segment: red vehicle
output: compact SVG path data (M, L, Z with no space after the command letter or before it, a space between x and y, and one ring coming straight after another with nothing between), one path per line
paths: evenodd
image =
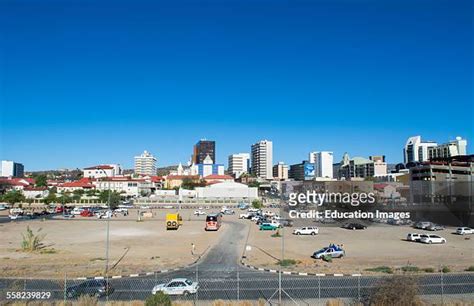
M64 209L62 206L57 206L55 209L55 213L63 213Z
M83 217L92 217L93 215L94 214L90 211L88 210L84 210L79 214Z
M206 225L205 230L208 231L216 231L220 228L221 224L221 214L208 214L206 218Z

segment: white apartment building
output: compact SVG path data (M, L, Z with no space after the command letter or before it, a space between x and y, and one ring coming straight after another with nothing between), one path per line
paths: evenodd
M315 178L333 178L333 152L329 151L318 151L314 152L309 152L309 163L315 164Z
M273 165L273 150L272 141L265 140L261 140L251 146L251 172L260 178L268 180L273 180L273 173L272 169Z
M239 178L243 173L248 173L249 169L250 161L250 154L248 153L237 153L239 154L235 154L229 155L228 160L228 172L234 176L235 178Z
M153 185L151 181L143 179L133 179L129 177L112 177L110 178L106 178L92 182L95 186L97 190L102 191L107 190L111 190L122 194L126 196L133 196L140 195L143 193L150 193Z
M23 177L24 175L24 168L23 164L12 161L6 160L2 160L1 163L1 169L0 176L7 177Z
M140 156L135 156L135 164L134 171L136 175L148 175L152 176L156 175L156 163L157 159L151 154L149 152L145 150Z
M279 162L279 163L273 166L273 175L274 179L279 180L288 180L289 168L290 167L283 162Z
M387 164L385 161L385 156L384 155L380 156L371 156L368 158L374 162L374 177L386 177L387 175Z
M421 162L427 161L429 159L428 150L431 147L436 147L438 143L430 141L422 141L421 136L413 136L408 139L404 148L404 164L410 163Z
M83 169L83 177L92 179L95 178L111 177L118 176L122 174L122 170L120 165L118 164L106 164L104 165L100 165L89 167Z
M450 142L433 147L428 148L428 159L437 158L447 158L455 156L463 155L467 155L467 140L463 139L459 136L454 140L450 141Z

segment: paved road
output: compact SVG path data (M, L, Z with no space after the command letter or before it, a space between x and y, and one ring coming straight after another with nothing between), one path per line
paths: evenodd
M195 265L179 271L141 277L114 279L109 280L116 291L108 299L125 301L134 300L144 300L150 293L154 285L164 282L176 277L184 277L199 281L200 289L197 295L178 299L201 300L206 301L218 299L228 300L247 299L256 300L261 299L270 300L275 303L278 299L279 274L250 270L238 264L247 235L247 225L239 221L225 222L227 232L217 244ZM282 275L283 299L290 301L290 297L297 303L301 305L309 305L314 303L315 299L336 298L347 298L356 299L364 296L368 291L380 278L376 277L327 277ZM420 276L419 281L421 293L426 295L455 294L462 294L474 300L474 272L464 274L436 274ZM5 280L0 280L0 300L4 300L6 290L52 291L54 298L63 299L64 280L53 281L49 280ZM82 281L66 281L66 287Z

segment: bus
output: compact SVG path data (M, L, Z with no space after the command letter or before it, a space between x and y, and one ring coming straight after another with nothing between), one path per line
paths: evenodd
M206 223L205 230L208 231L216 231L220 228L221 224L221 214L208 214L206 218Z

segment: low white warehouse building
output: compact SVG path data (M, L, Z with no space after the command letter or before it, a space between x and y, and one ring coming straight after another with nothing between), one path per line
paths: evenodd
M239 183L227 181L225 182L213 184L209 186L203 187L199 187L195 188L197 198L203 198L238 199L253 199L258 198L258 188L254 187L248 187L247 185Z

